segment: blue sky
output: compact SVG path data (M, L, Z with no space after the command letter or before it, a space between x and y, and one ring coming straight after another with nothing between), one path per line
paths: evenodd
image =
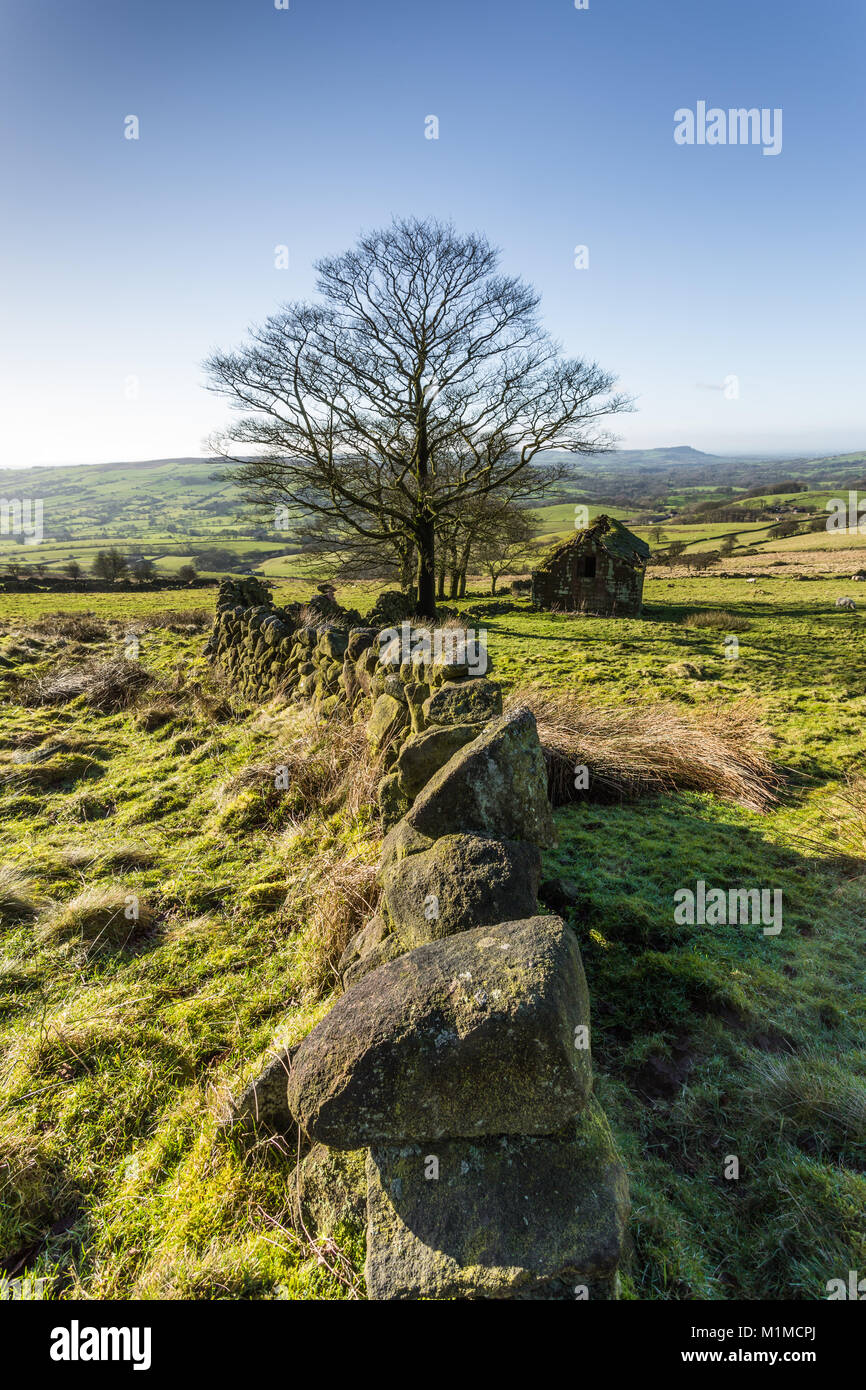
M866 8L861 0L656 0L593 0L581 11L569 0L291 0L287 11L268 0L2 0L0 7L0 110L4 215L0 229L0 463L85 462L201 453L204 437L224 421L225 407L202 389L201 359L215 346L229 347L280 302L313 293L312 262L398 214L437 214L463 229L481 229L502 248L504 265L541 289L545 321L569 353L596 358L638 397L638 410L618 425L627 448L688 443L710 451L815 453L864 448L864 173ZM673 139L675 110L712 106L783 109L783 151L770 158L758 146L680 146ZM127 115L140 119L140 139L123 138ZM424 139L428 115L439 117L439 140ZM289 247L289 269L274 268L277 245ZM573 266L577 245L589 247L589 268Z

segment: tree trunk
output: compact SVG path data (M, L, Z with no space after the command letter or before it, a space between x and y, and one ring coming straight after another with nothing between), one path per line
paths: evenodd
M416 616L433 619L436 615L436 591L435 542L434 524L432 518L423 518L418 524L415 536L417 551L416 585L417 589Z
M412 585L413 557L413 553L411 547L407 546L403 551L401 558L400 569L400 587L402 591L408 593Z
M445 597L445 588L446 566L444 555L438 560L437 573L437 588L436 593L437 601L442 601Z
M491 574L491 596L495 595L496 591L496 587L498 576L492 573Z

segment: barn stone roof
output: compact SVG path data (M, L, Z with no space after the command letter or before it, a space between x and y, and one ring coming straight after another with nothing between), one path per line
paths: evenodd
M538 568L547 569L553 566L573 548L584 545L587 541L615 557L637 568L645 565L650 553L650 546L631 532L619 521L602 513L594 519L589 526L578 531L567 541L561 543L545 556Z

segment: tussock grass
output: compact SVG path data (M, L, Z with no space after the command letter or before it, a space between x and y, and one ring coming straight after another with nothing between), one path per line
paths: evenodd
M145 732L151 732L162 727L183 715L185 711L184 706L179 700L166 696L160 696L146 704L136 712L135 719L136 725Z
M683 621L683 626L695 629L711 629L729 632L739 632L749 630L751 623L746 617L718 610L690 613Z
M42 907L41 899L33 892L31 880L13 865L5 864L0 866L0 929L22 922L35 919Z
M589 793L632 799L651 793L681 789L705 792L761 812L775 803L782 778L761 749L767 740L753 703L745 700L726 706L706 706L688 713L666 701L610 707L571 693L555 693L540 686L519 688L508 697L507 709L529 708L535 715L547 766L549 794L554 805L562 805L583 795L575 789L575 769L586 766L589 773Z
M98 857L101 871L110 871L144 869L152 867L159 862L159 854L151 847L138 841L130 841L111 846Z
M361 857L346 857L336 852L320 858L316 865L315 882L309 885L314 895L305 942L306 958L305 981L317 996L339 985L338 963L350 940L376 911L380 895L374 862Z
M108 624L91 611L77 612L60 611L48 613L31 624L33 630L48 636L59 636L71 641L86 643L107 640L111 634Z
M40 924L39 935L44 942L78 939L89 951L122 948L137 934L148 927L153 918L147 905L138 898L136 905L138 917L127 917L127 911L131 909L131 894L125 886L118 885L113 887L94 887L86 889L66 904L61 904L44 917Z
M813 1050L798 1054L763 1055L754 1060L752 1084L745 1089L744 1103L751 1107L756 1124L763 1118L777 1124L786 1124L793 1138L816 1148L847 1155L850 1163L860 1166L866 1158L866 1056L861 1055L859 1075L851 1069L857 1058L849 1055L844 1065Z
M218 798L221 809L231 815L232 806L244 792L248 794L236 809L246 824L264 824L288 809L295 818L318 811L328 813L340 807L351 816L375 802L375 789L381 773L378 761L371 758L364 728L339 717L320 724L310 712L306 712L289 741L280 741L266 761L256 760L229 779L220 790Z
M78 753L69 753L29 762L13 767L4 767L0 780L0 785L47 790L59 787L66 783L76 782L89 776L94 778L102 774L102 768L97 760Z
M850 776L840 796L845 809L844 820L844 834L856 854L866 861L866 776Z
M178 632L201 631L213 623L213 612L202 607L178 610L166 610L150 612L139 624L142 630L167 629Z
M36 681L37 704L63 704L82 695L90 707L104 713L114 713L128 708L136 702L140 695L153 681L153 675L137 662L122 657L106 662L85 664L60 670Z
M82 845L75 845L67 848L61 853L61 860L69 869L78 870L91 867L99 858L99 849L93 845L86 846Z

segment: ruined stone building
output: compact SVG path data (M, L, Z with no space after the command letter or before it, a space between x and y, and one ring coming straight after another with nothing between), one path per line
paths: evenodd
M618 521L605 515L599 515L591 524L551 551L532 575L532 602L536 608L586 611L607 616L640 616L644 575L650 547Z

